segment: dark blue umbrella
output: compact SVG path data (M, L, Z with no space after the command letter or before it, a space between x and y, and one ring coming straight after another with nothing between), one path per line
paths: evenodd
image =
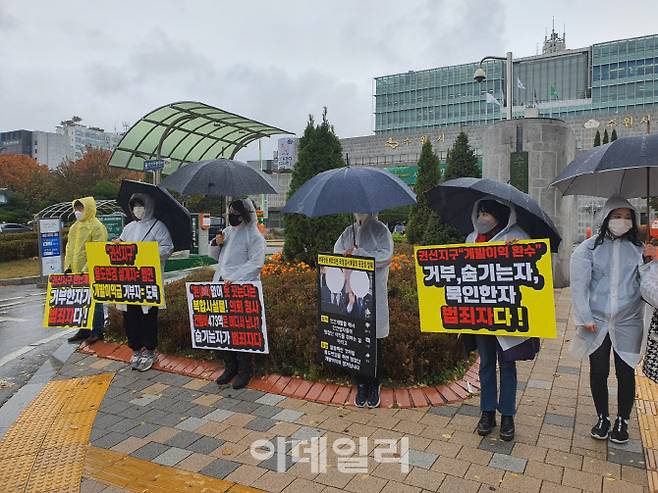
M416 197L412 190L401 180L390 172L375 167L341 167L320 173L309 180L298 189L290 198L283 209L283 213L297 213L310 217L314 217L344 213L374 213L395 207L416 204Z
M550 218L533 198L511 185L486 178L472 178L468 177L449 180L429 190L425 194L431 208L439 214L444 222L453 226L465 234L473 232L472 213L475 202L487 196L491 196L515 205L517 214L517 224L527 233L530 238L537 239L549 238L552 252L557 252L561 239L556 227Z

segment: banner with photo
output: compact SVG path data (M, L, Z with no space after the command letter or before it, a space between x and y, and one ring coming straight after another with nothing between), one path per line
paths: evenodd
M357 257L349 257L338 255L322 255L318 256L318 307L319 311L318 328L318 340L323 361L342 368L351 372L371 377L375 376L377 359L375 294L375 258Z
M92 296L96 302L156 306L164 306L164 291L158 246L157 242L115 243L90 242L86 244L87 259Z
M557 337L553 285L551 256L548 240L523 240L510 245L502 242L415 247L414 255L415 259L421 332L461 333L550 338Z
M191 330L192 348L199 349L224 350L265 354L269 353L262 285L260 281L248 281L244 282L234 282L230 284L206 282L186 282L186 289Z
M66 328L91 329L95 304L92 298L91 293L88 273L82 274L50 274L48 279L43 324L44 328Z

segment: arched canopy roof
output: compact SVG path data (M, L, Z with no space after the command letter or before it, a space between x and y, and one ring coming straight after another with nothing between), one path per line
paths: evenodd
M185 101L165 105L150 112L133 125L125 134L113 152L109 162L110 166L142 171L144 159L168 158L172 161L163 169L163 174L169 174L186 164L197 161L222 157L232 159L240 149L255 140L277 134L291 134L291 132L275 127L198 102Z

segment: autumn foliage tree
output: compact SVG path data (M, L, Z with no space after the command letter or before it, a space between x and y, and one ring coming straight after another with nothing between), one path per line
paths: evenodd
M47 205L52 201L53 187L54 189L53 177L47 165L41 165L34 159L25 155L8 155L2 154L0 158L0 188L8 188L11 194L10 204L4 207L0 220L17 221L26 221L36 212Z

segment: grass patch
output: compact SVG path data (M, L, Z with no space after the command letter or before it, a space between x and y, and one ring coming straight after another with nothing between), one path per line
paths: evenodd
M28 259L24 259L8 261L0 263L0 279L5 279L23 277L34 276L40 274L39 258L32 258Z

